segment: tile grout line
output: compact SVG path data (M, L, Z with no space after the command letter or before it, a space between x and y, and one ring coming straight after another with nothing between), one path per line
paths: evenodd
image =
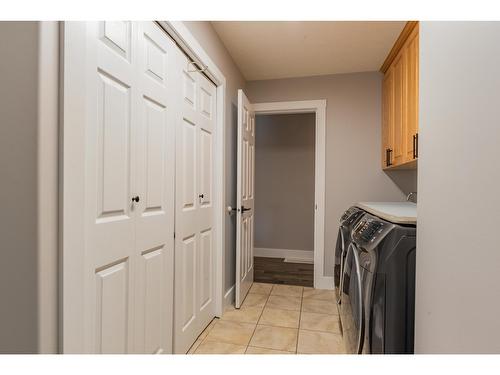
M204 343L208 337L208 336L210 332L214 327L215 325L220 319L216 317L214 317L210 323L207 326L200 334L190 348L186 354L190 353L189 352L198 341L200 336L209 328L210 328L205 336L198 344L194 350L191 354L196 354L196 350L198 349L200 345ZM215 323L214 322L213 324L214 320L218 320Z
M267 296L266 301L263 306L262 309L262 310L258 318L251 336L249 340L245 350L245 355L247 351L251 341L254 336L256 329L264 310L266 306L270 296L275 284L271 284L272 286Z
M301 300L300 308L299 313L299 319L297 331L297 337L295 354L298 354L298 345L300 330L301 317L302 313L302 308L304 291L304 287L302 287Z
M212 321L212 323L215 319L215 322L206 327L210 329L207 332L207 333L200 343L200 345L207 341L208 337L210 333L214 328L216 324L222 320L223 319L219 318L215 317Z

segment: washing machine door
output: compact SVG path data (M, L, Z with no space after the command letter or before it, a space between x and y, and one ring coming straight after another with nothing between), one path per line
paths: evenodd
M342 301L340 309L340 315L343 337L346 345L346 349L349 353L358 354L362 354L365 334L365 314L364 297L365 293L363 285L364 274L365 270L361 267L360 262L359 249L352 242L348 247L344 264L344 268L342 278Z
M334 266L334 281L335 291L337 299L337 303L340 303L341 290L340 285L341 285L342 267L342 259L344 252L344 231L341 225L339 228L336 245L335 250L335 258L334 256L335 261Z
M335 252L334 280L335 290L337 299L337 303L340 304L342 296L342 283L343 285L342 277L344 270L344 265L348 246L346 246L349 240L349 236L348 229L341 225L339 230Z

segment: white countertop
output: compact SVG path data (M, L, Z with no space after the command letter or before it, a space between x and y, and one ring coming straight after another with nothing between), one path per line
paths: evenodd
M417 224L417 205L412 202L358 202L356 206L370 213L393 223L400 224Z

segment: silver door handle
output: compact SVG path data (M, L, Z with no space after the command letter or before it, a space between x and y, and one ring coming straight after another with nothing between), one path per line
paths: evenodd
M349 246L352 250L354 260L355 270L358 281L359 305L359 312L360 322L358 342L358 354L362 354L363 347L365 335L365 312L364 303L363 288L362 284L363 282L360 267L361 269L360 262L358 251L356 245L351 243Z
M345 251L346 253L344 239L343 229L341 226L340 230L341 240L341 245L340 266L340 270L339 291L339 296L337 302L337 304L341 304L342 292L343 284L343 280L344 262L343 264L344 257Z

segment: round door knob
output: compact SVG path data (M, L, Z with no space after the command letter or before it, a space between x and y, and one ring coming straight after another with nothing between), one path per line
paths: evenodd
M139 196L136 196L132 198L132 202L134 202L138 203L140 200Z
M200 194L199 197L200 198L204 198L204 194Z

